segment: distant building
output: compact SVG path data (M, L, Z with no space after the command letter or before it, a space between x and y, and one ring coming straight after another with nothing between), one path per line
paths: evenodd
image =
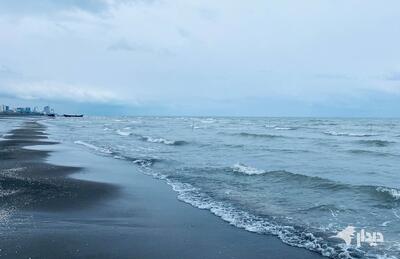
M9 112L10 110L9 106L4 105L0 105L0 112Z
M50 107L51 106L45 106L43 109L43 113L46 114L51 114L52 112L52 111Z
M16 112L19 113L25 113L25 108L18 107L17 109L16 107Z
M0 113L7 114L14 114L33 115L40 115L41 113L36 106L32 109L31 107L24 107L10 108L10 106L6 105L0 105ZM46 106L44 110L48 114L52 113L52 109L48 106Z

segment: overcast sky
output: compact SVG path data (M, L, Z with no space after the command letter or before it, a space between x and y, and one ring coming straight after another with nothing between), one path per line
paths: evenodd
M38 105L51 104L60 112L74 112L81 111L92 114L196 115L313 116L400 116L400 2L396 0L377 1L373 0L251 0L245 1L217 0L0 0L0 103L20 105Z

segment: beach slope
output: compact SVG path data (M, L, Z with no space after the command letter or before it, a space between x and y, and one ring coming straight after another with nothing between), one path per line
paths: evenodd
M1 224L0 228L1 232L0 255L9 258L308 258L322 258L317 254L306 250L285 245L276 236L258 235L232 226L205 210L200 210L178 200L175 194L167 184L144 174L130 163L96 155L78 147L49 141L45 126L33 121L26 121L21 128L13 130L0 142Z

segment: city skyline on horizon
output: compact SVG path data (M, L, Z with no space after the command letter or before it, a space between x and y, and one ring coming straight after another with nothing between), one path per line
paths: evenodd
M54 114L54 109L47 105L41 108L37 106L18 106L6 104L1 104L0 102L0 114L35 114L33 115L42 114L46 115L50 114Z

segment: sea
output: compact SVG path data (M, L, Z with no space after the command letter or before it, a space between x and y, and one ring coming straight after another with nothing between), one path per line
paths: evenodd
M176 192L177 199L203 210L207 210L233 226L255 233L276 236L288 245L305 248L332 258L397 258L400 254L400 119L342 118L249 118L227 117L86 117L82 118L50 118L40 121L47 126L52 139L71 144L99 155L129 162L143 173L164 181ZM5 134L6 130L1 125L0 133Z

